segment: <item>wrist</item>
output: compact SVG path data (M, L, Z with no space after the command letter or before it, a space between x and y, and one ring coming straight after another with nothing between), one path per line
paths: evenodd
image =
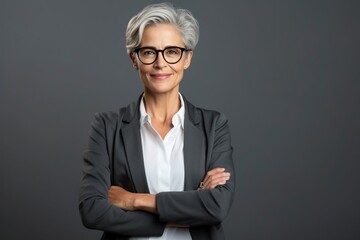
M133 205L135 209L139 210L148 211L146 212L156 213L156 195L154 194L136 194Z

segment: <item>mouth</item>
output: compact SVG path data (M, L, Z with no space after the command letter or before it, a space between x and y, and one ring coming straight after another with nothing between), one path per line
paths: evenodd
M159 80L163 80L168 78L173 74L163 73L159 73L157 74L150 74L150 76L154 79Z

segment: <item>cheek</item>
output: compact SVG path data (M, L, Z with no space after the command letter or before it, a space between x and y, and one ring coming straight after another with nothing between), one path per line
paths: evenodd
M184 71L184 67L186 66L183 65L181 66L179 66L178 70L177 68L177 73L183 75Z
M145 75L149 73L150 71L150 70L147 66L141 65L139 67L139 71L141 75Z
M186 65L185 62L180 62L182 63L179 63L175 65L174 65L171 67L173 71L177 73L178 74L182 74Z

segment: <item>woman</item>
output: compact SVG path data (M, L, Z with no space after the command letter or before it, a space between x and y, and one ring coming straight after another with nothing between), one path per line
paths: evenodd
M134 68L138 71L144 87L144 92L137 101L117 111L96 114L90 133L89 145L84 154L84 163L80 194L80 211L83 222L86 227L104 231L103 239L205 239L224 239L221 223L230 209L234 192L234 171L229 129L226 118L220 113L195 107L179 93L179 85L185 70L190 66L193 50L198 41L199 31L197 22L188 10L174 9L170 4L154 4L145 8L130 20L126 34L127 49Z

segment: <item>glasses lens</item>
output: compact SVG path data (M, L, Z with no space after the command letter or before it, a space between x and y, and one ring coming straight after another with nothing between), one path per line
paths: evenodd
M138 51L138 56L140 59L140 61L146 64L150 64L154 62L157 56L157 52L153 49L149 48L143 48Z
M168 48L164 49L164 53L163 55L165 59L168 63L175 63L179 61L181 59L182 55L182 50L180 48L172 47L173 48Z
M176 63L180 60L182 56L183 50L182 48L174 47L168 47L170 48L166 48L163 50L156 50L152 48L141 48L137 50L137 54L141 62L145 64L151 64L155 62L158 56L158 52L161 52L166 62L172 64Z

